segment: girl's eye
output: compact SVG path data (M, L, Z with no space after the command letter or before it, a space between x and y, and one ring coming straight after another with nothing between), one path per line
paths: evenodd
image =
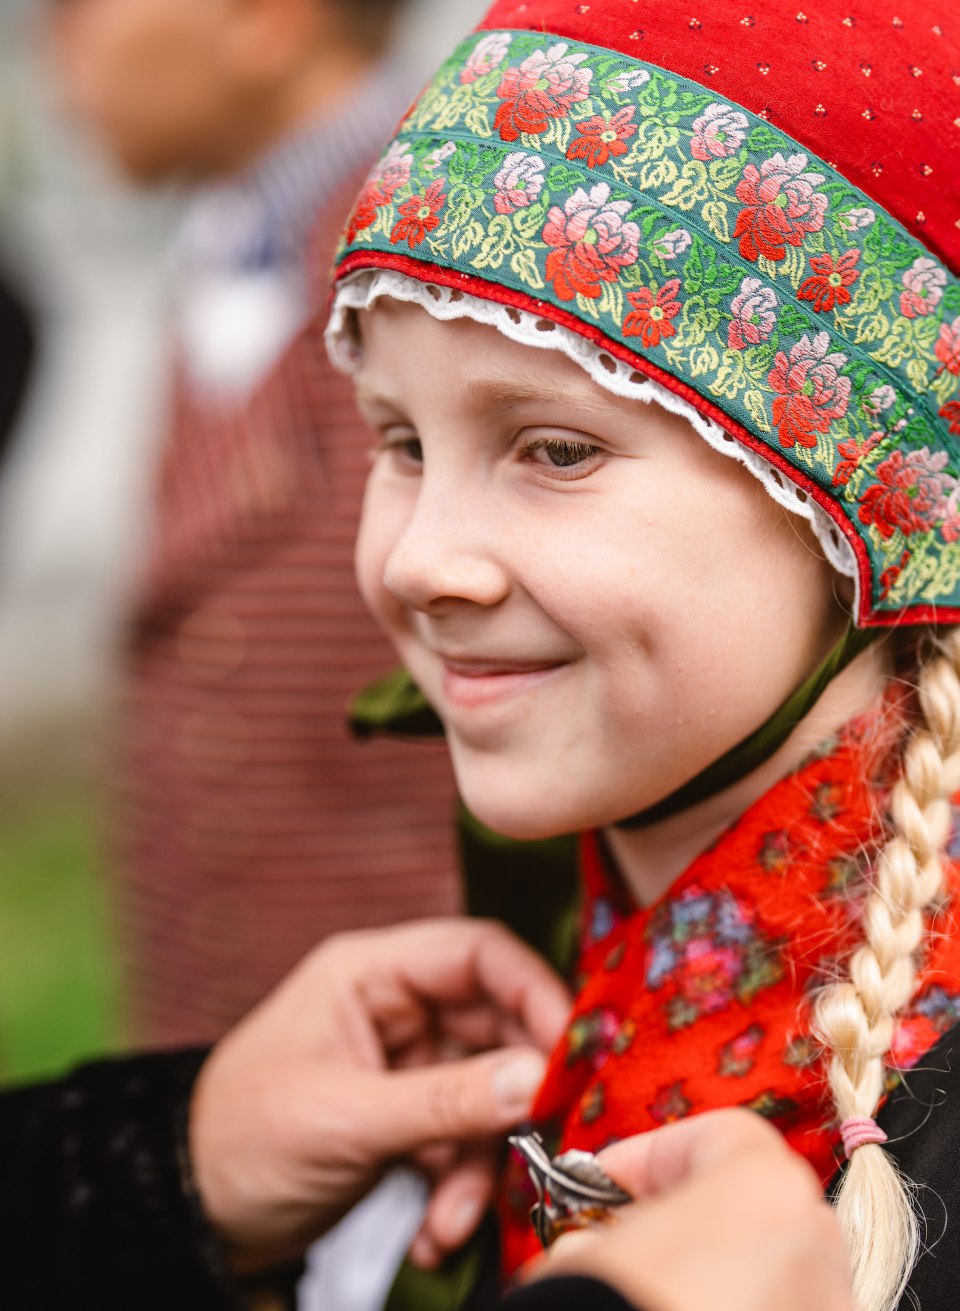
M586 442L560 438L540 438L528 442L523 449L523 458L554 477L572 479L585 477L596 468L604 453L600 447Z
M423 464L423 453L421 441L410 429L389 429L383 432L377 447L377 453L387 453L399 467L409 471L421 471Z

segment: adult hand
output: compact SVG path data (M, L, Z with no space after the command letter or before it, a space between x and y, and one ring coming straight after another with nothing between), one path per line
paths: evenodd
M194 1175L207 1215L223 1240L236 1270L251 1271L300 1253L370 1189L387 1164L418 1157L430 1175L434 1191L413 1254L428 1266L464 1241L478 1223L492 1193L496 1167L489 1141L525 1117L570 1007L567 992L543 961L498 924L453 918L328 939L216 1047L200 1072L191 1106L190 1143Z
M840 1228L811 1167L788 1148L778 1132L750 1111L730 1110L700 1115L619 1143L599 1154L607 1174L640 1203L623 1208L611 1225L563 1236L536 1271L537 1276L578 1273L597 1277L647 1311L808 1311L853 1311L848 1260Z

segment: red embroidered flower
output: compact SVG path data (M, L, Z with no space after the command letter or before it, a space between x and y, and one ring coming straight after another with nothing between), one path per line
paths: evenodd
M898 563L889 567L882 572L880 579L880 591L881 599L886 599L910 558L911 552L907 550L903 552Z
M636 106L628 106L613 114L608 110L575 126L580 138L572 142L567 151L567 159L585 159L588 167L592 168L606 164L611 157L618 157L627 153L627 147L624 143L637 133L637 128L632 121Z
M406 241L412 249L424 239L428 232L435 230L439 225L439 214L446 202L447 197L443 192L443 184L438 179L425 192L414 196L399 206L400 219L393 228L390 239L394 245Z
M778 394L773 400L773 415L782 447L790 448L797 444L810 448L816 445L818 433L826 433L834 421L847 412L852 382L838 372L847 362L847 357L839 352L830 352L830 336L822 331L811 339L805 335L791 349L789 357L782 351L778 352L767 381Z
M859 249L853 248L835 260L830 254L812 257L809 262L816 273L810 276L801 284L797 294L800 299L812 301L814 310L820 313L848 304L852 298L848 288L859 279L860 273L855 267L860 255Z
M814 189L824 181L823 175L805 171L809 158L800 152L787 158L778 153L762 164L759 172L753 164L748 164L736 190L736 196L747 205L737 217L734 236L740 239L740 253L745 259L756 260L762 255L774 262L784 259L786 243L798 247L807 233L822 230L828 198Z
M960 435L960 401L951 401L942 406L938 412L940 417L948 420L949 432L954 435Z
M355 240L357 233L370 227L375 223L379 209L391 203L397 190L409 181L413 164L413 157L406 145L394 141L383 157L372 169L367 182L362 190L348 224L346 236L347 242L351 243Z
M681 288L680 279L669 279L657 292L644 288L637 292L627 293L627 299L634 308L624 319L623 334L640 336L645 347L651 348L660 344L661 340L672 337L676 330L672 322L681 309L681 302L676 298Z
M538 135L546 130L551 119L564 118L573 105L588 98L592 70L578 67L588 56L587 52L570 55L567 43L559 43L546 50L535 51L518 67L510 67L505 72L496 94L503 102L498 108L494 125L505 142L515 142L521 134Z
M609 185L599 183L588 192L580 188L566 202L564 209L555 206L550 210L542 237L551 249L546 260L546 276L553 282L559 299L570 300L580 293L594 300L601 295L601 283L615 281L621 269L636 262L639 250L640 230L636 223L624 220L630 208L630 201L611 201Z
M945 493L949 484L942 472L948 460L947 452L931 453L927 447L905 454L900 450L893 451L876 469L877 483L870 486L861 498L858 515L864 525L875 525L883 538L889 539L897 528L905 535L929 529L943 513Z
M883 436L882 431L874 431L862 443L855 438L850 438L840 442L837 449L844 458L838 466L833 479L833 486L842 486L847 484L863 458L872 451Z
M960 316L948 324L944 322L941 326L938 340L935 346L935 353L937 357L951 374L960 374Z

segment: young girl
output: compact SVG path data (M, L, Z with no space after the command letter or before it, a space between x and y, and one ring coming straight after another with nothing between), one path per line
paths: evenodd
M845 1160L836 1201L851 1245L856 1296L866 1311L898 1304L922 1242L934 1244L943 1229L942 1200L928 1189L914 1206L896 1163L935 1160L944 1122L929 1106L908 1125L890 1092L909 1066L945 1068L960 1009L960 945L953 931L951 801L960 777L960 539L960 144L960 26L952 9L878 1L866 12L763 0L755 11L720 0L700 11L683 2L501 0L411 110L359 199L340 254L330 343L379 439L357 555L365 597L444 723L464 800L484 824L521 839L581 831L585 906L579 999L536 1108L552 1146L590 1148L714 1106L744 1104L771 1118L829 1183ZM503 1212L507 1272L535 1251L518 1177L510 1179ZM950 1259L922 1258L911 1286L928 1310L952 1302ZM928 1117L906 1146L883 1144Z

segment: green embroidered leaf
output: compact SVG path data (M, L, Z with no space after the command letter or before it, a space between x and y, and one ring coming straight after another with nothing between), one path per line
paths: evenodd
M879 349L872 355L878 362L897 368L912 351L912 335L908 320L898 319L893 323L892 327L885 336Z
M889 331L890 325L889 320L885 314L878 312L873 314L869 314L859 320L854 339L856 343L871 342L881 340L886 336Z
M709 389L714 395L735 399L743 388L743 363L739 355L733 352L725 352L725 362L721 366L714 381L708 384Z
M474 245L480 242L480 247L472 262L475 268L479 270L500 268L506 256L511 255L517 247L510 220L503 216L498 216L489 221L489 226L485 233L483 225L478 222L471 223L467 228L475 230L479 234L469 245ZM454 258L460 258L454 246Z
M578 293L576 297L576 303L579 310L595 320L599 321L599 309L597 301L593 299Z
M671 189L662 198L663 205L674 206L682 210L689 210L709 196L709 190L706 169L703 163L697 160L689 160L682 168L680 177Z
M532 241L535 237L539 239L547 216L547 206L539 200L527 208L519 211L514 215L513 223L518 236L525 241Z
M783 138L766 125L757 125L750 133L748 137L748 144L751 150L761 153L766 152L783 152Z
M523 282L535 291L543 291L545 284L540 274L535 253L532 249L527 248L519 251L512 257L510 265L512 272Z
M717 240L725 244L729 243L731 239L728 217L728 207L725 201L709 201L703 207L703 218L707 227Z
M630 156L631 162L637 164L660 159L679 142L679 133L676 128L665 126L660 122L653 120L647 120L642 123L639 131L636 145Z
M765 397L759 390L751 389L744 395L744 405L758 430L769 434L772 430L767 418Z
M465 115L464 121L466 128L479 137L490 138L493 134L488 108L485 104L476 104Z
M580 171L571 168L563 164L556 164L548 170L546 180L548 191L572 191L583 186L584 179Z
M957 378L945 369L935 375L930 387L931 392L935 395L939 405L943 405L955 397L957 386Z
M642 190L657 190L665 186L671 185L678 177L678 169L671 159L662 159L655 163L646 164L640 174L640 185Z
M697 377L713 373L719 368L720 360L718 353L713 346L707 345L697 347L691 351L690 359L691 365L691 377Z
M709 166L709 175L717 190L727 191L739 181L743 171L741 163L737 156L712 161Z
M927 387L929 378L929 367L925 360L914 358L907 363L907 375L914 388L918 391L925 391Z

